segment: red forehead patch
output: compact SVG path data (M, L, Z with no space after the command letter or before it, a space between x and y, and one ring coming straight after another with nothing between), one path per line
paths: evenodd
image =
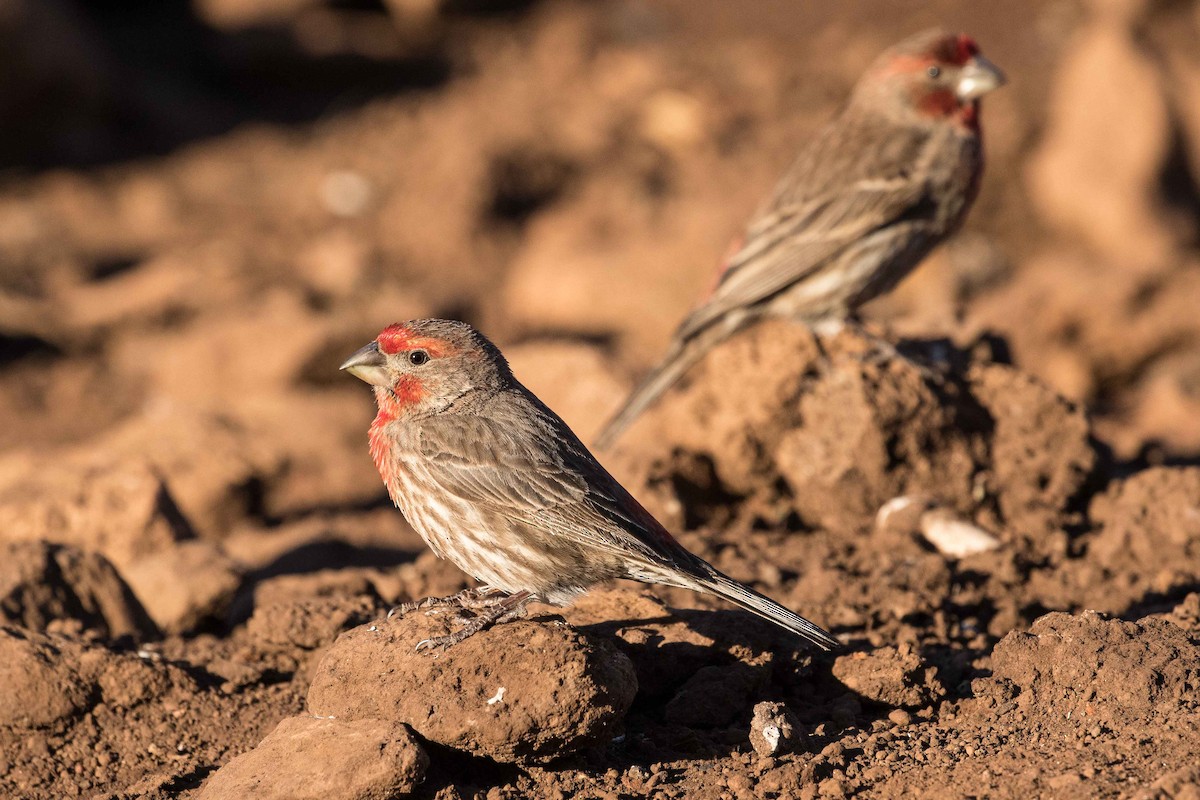
M952 63L963 65L971 58L975 56L979 53L979 48L975 41L969 36L965 34L960 34L957 39L956 49Z
M916 52L900 52L893 56L885 69L885 74L915 73L923 71L930 66L936 64L962 66L979 53L978 45L971 37L965 34L954 36L946 36L936 40L927 49Z
M444 340L433 337L421 336L402 324L397 323L389 326L382 331L376 339L382 352L390 355L404 351L423 350L433 357L440 357L457 352L457 348Z

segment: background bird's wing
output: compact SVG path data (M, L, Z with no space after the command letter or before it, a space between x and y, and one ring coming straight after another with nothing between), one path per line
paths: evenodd
M866 177L825 192L806 197L780 198L756 218L747 232L744 243L729 261L712 296L689 316L679 331L682 338L692 337L731 311L760 303L788 287L816 273L848 247L874 232L911 218L914 210L921 208L926 188L924 182L905 176L887 178Z
M560 419L535 400L519 423L487 416L447 415L423 421L418 444L430 467L428 473L441 490L467 501L480 504L513 521L542 529L567 542L626 555L640 553L653 562L676 561L673 538L606 472Z

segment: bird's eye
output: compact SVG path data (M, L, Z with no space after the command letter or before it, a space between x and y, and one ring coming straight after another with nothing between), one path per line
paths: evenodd
M935 78L940 77L941 71L940 67L936 66L931 66L927 69L927 73L930 78Z
M429 361L429 356L424 350L415 350L409 354L409 362L415 366L421 366L425 364Z

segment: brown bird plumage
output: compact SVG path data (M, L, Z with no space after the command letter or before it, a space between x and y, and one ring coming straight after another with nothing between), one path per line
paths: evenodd
M827 649L839 643L818 626L725 575L682 547L598 462L564 422L515 379L500 351L480 333L465 323L442 320L420 320L390 326L341 366L373 386L379 411L369 430L370 451L392 499L434 552L486 584L511 594L483 623L464 629L467 635L536 597L554 604L567 603L599 582L620 577L716 594Z
M959 227L976 195L984 163L978 121L979 97L1004 83L1001 72L980 56L976 44L967 36L929 30L905 40L882 54L862 76L841 113L807 146L750 223L738 247L722 266L712 291L678 328L665 357L628 399L601 434L597 446L606 448L643 412L716 345L765 316L786 316L814 325L844 321L862 304L892 289L939 243Z

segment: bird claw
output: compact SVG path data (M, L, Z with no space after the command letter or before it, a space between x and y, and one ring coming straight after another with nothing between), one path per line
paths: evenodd
M426 610L451 605L457 605L465 609L489 605L498 601L491 596L500 591L492 587L484 586L482 587L465 589L455 594L445 597L428 597L418 600L404 602L392 607L388 612L386 618L390 620L396 617L401 617L416 610Z
M420 600L404 602L393 607L387 612L386 619L390 620L397 617L402 617L412 612L422 609L429 609L441 604L438 598L425 598Z
M438 654L443 653L452 646L464 640L482 628L476 628L466 627L454 633L443 636L424 639L418 642L414 648L415 652L426 652Z

